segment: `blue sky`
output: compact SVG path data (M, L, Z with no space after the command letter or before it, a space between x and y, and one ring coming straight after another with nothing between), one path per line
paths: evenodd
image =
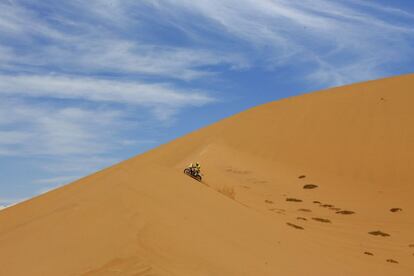
M144 0L138 1L122 0L60 1L0 0L0 205L8 205L39 194L142 152L201 127L253 106L277 99L334 86L412 72L414 67L414 5L413 1L325 0Z

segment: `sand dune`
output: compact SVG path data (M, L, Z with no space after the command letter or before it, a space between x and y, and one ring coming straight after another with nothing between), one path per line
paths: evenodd
M251 109L61 188L1 211L0 216L0 274L9 276L48 275L264 275L414 275L414 175L414 74L357 84L285 99ZM181 173L183 167L193 160L200 161L206 176L202 184Z

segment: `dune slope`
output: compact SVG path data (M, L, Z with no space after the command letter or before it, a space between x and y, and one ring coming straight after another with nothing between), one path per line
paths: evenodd
M410 106L414 101L414 74L352 85L286 99L253 108L155 149L63 187L4 210L0 211L0 275L85 275L394 275L413 275L414 269L414 187L411 175L414 171L414 109ZM201 161L206 176L200 184L182 173L183 167L193 160Z

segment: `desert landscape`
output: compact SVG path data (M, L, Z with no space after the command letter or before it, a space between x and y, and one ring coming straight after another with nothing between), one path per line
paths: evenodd
M414 275L414 107L414 74L344 86L288 98L255 107L65 186L0 211L0 275L18 276L171 275L206 276L221 275ZM193 161L200 161L204 177L201 183L184 174L183 169Z

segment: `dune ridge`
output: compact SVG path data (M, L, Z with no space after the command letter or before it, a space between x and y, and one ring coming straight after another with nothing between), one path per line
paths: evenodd
M410 275L414 273L414 213L412 173L414 169L414 110L411 106L414 101L414 75L406 75L330 89L276 101L250 109L63 187L0 211L0 275L85 275L392 275ZM200 160L205 176L202 184L181 173L183 168L193 160Z

